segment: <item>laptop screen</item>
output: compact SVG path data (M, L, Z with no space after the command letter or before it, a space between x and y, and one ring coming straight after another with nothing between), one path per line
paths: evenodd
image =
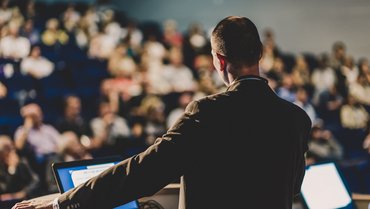
M306 167L306 171L304 179L302 184L301 191L303 202L307 208L312 209L331 209L335 208L340 209L352 209L356 208L352 200L350 192L343 177L340 173L335 163L330 162L328 163L317 164L311 165Z
M85 182L91 178L101 173L112 166L121 162L121 158L101 158L103 159L84 160L80 161L68 162L54 163L53 168L54 176L58 186L60 192L62 193L67 191ZM130 202L121 206L114 208L115 209L138 209L139 205L137 200Z

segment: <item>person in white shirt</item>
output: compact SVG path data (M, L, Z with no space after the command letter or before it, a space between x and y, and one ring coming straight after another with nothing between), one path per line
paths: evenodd
M359 70L357 66L355 65L355 61L353 57L351 56L347 56L345 59L344 65L342 67L341 65L341 70L342 74L346 77L346 81L347 85L351 85L353 83L357 81L357 77L359 76Z
M167 94L171 92L171 87L167 80L163 74L163 61L167 53L166 48L157 40L155 36L150 36L148 40L144 43L143 48L141 59L141 65L147 69L147 76L149 87L150 93L158 94L159 95L163 95Z
M191 71L187 66L183 64L183 56L182 51L178 48L171 48L169 56L170 64L164 66L163 71L163 75L166 80L170 84L172 91L178 92L189 91L193 91L197 88L196 83L193 75Z
M311 81L315 89L313 97L313 103L317 105L319 102L319 96L324 92L329 90L330 89L336 84L337 80L335 72L333 68L329 67L329 58L326 54L322 54L318 59L319 63L319 66L313 70L311 77Z
M115 39L103 32L101 32L92 37L89 46L88 50L88 54L90 58L95 58L105 60L109 58L112 54L115 48L116 44Z
M36 46L33 47L31 51L30 56L22 60L21 65L21 72L24 74L28 74L32 76L37 79L40 79L48 76L52 73L54 69L54 65L52 62L45 58L41 56L41 51L40 47L36 45Z
M48 124L43 124L43 113L40 106L34 103L26 105L21 108L21 114L24 119L24 124L18 127L15 133L15 146L18 150L22 150L30 146L36 157L41 158L46 156L57 152L60 140L60 133L52 126Z
M91 146L91 149L100 149L105 146L115 146L119 140L121 140L126 137L126 138L130 136L130 130L127 122L124 118L117 115L112 109L112 108L108 102L102 101L99 105L99 116L94 118L90 121L90 125L93 135L94 139Z
M9 35L6 36L1 39L0 44L0 49L1 55L2 57L17 60L21 59L25 57L29 54L30 48L30 42L27 38L19 36L19 26L15 23L10 22L12 23L9 23Z
M51 125L43 123L43 113L41 108L38 104L32 103L26 105L22 107L20 112L24 120L23 125L19 126L15 132L14 137L15 146L18 151L25 154L25 155L30 162L31 166L37 174L40 180L40 191L45 191L47 188L47 184L45 180L45 172L48 160L54 155L58 152L58 148L61 142L60 137L60 133Z

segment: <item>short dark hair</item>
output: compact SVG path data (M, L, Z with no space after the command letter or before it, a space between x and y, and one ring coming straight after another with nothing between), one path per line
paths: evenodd
M245 65L250 66L254 65L258 63L262 56L263 50L263 46L260 39L258 31L254 23L249 19L245 17L231 16L225 18L218 23L214 29L212 33L212 37L214 41L215 47L216 52L222 55L224 55L229 62L234 65Z

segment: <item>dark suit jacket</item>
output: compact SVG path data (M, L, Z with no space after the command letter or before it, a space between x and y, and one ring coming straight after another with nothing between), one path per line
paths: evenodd
M71 191L64 194L58 199L62 209L74 204L75 208L98 209L110 209L116 206L144 196L152 195L177 178L182 177L180 196L180 209L212 209L216 208L229 209L233 208L268 209L291 209L294 195L299 193L304 173L305 164L304 155L307 150L307 140L311 127L311 122L308 116L301 108L278 97L269 87L266 80L261 77L240 77L225 92L203 98L189 104L184 114L171 129L144 152L122 162Z

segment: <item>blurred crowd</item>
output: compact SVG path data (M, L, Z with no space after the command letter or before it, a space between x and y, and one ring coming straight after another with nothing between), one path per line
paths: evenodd
M152 22L139 23L122 15L107 5L62 4L57 6L38 4L31 0L23 1L14 1L1 0L0 15L0 202L23 199L58 191L50 167L53 162L79 160L111 155L132 156L148 147L174 123L191 100L226 90L213 68L209 38L211 29L207 29L198 23L191 24L185 32L179 31L176 21L169 19L162 23ZM345 174L357 180L351 182L355 191L370 193L369 163L370 149L369 119L370 107L370 72L368 59L364 57L356 58L347 53L347 47L343 41L333 41L332 49L320 54L305 53L295 54L284 51L275 41L275 35L272 29L264 29L261 35L264 51L260 64L261 75L268 79L270 87L281 97L299 106L307 112L313 123L307 156L307 164L329 161L335 161L351 169Z

